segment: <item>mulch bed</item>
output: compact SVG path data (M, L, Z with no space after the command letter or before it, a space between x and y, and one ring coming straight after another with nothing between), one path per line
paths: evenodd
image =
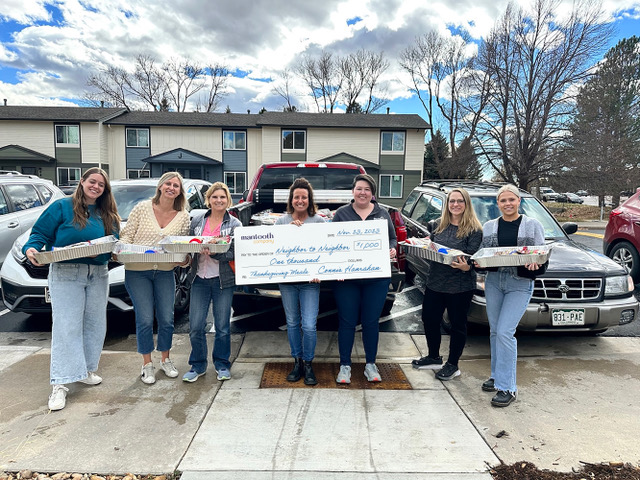
M628 463L616 462L597 464L591 464L583 462L583 466L578 470L570 473L541 470L531 463L522 461L509 465L501 465L491 468L490 471L494 480L640 480L640 467Z

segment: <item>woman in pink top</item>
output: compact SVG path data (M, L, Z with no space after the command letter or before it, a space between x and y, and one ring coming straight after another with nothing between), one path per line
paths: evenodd
M183 377L184 382L193 382L206 373L208 362L206 331L206 320L210 304L213 304L215 335L212 357L218 380L227 380L231 379L230 366L230 325L231 307L235 285L235 275L230 264L234 257L234 247L232 243L228 251L224 253L211 254L207 248L194 256L191 274L195 274L191 288L189 320L190 324L190 338L192 349L189 359L190 369ZM232 236L236 227L241 226L241 222L226 211L232 204L231 195L227 186L221 182L216 182L205 193L205 203L210 208L207 212L194 216L191 222L190 235L203 236Z

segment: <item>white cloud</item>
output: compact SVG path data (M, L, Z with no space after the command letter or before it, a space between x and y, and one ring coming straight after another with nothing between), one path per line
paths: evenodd
M200 0L137 2L117 0L1 0L0 7L0 75L2 90L12 97L12 104L33 94L28 104L49 102L56 98L81 98L88 74L110 65L131 68L137 55L141 53L154 55L160 63L172 57L187 57L204 63L225 62L231 69L251 72L244 78L232 78L229 83L233 93L223 103L228 103L233 111L280 109L284 102L272 93L273 85L256 79L277 78L278 72L293 65L306 54L314 55L323 49L342 55L364 48L384 52L391 65L384 77L391 98L406 99L410 97L408 79L396 62L399 54L419 36L433 30L449 35L451 30L466 29L476 40L486 35L506 7L508 0L436 0L430 3L399 0L330 0L293 3L289 0L237 0L226 2L224 8L204 7ZM605 0L604 7L609 15L640 16L640 2L636 0ZM298 81L295 86L297 104L304 109L315 110L303 86ZM12 20L22 25L13 32L5 31ZM12 69L3 76L2 65L25 73L15 76ZM349 26L348 20L360 19ZM562 0L565 5L571 5L570 0ZM532 0L521 0L530 5Z

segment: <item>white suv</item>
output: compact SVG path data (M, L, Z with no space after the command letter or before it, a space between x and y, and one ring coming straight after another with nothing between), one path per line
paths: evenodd
M22 253L22 248L28 238L30 228L16 240L0 271L0 279L3 301L8 308L14 311L30 313L46 312L50 311L50 301L46 293L48 265L37 267L30 263ZM139 179L135 180L112 180L111 185L121 219L125 222L134 206L140 201L150 198L154 195L158 179ZM108 308L127 311L132 309L132 304L124 285L124 266L115 262L109 262L109 289ZM187 207L191 215L206 208L204 202L204 196L211 183L203 180L185 179L184 184L188 203ZM175 308L180 313L188 309L190 281L187 277L188 269L178 267L174 270L176 277Z
M29 230L43 211L47 208L51 201L59 198L63 198L64 194L49 180L43 179L33 175L24 175L14 171L0 171L0 267L1 267L15 240L23 233Z

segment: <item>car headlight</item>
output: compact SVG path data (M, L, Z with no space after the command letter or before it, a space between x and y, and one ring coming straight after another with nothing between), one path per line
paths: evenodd
M623 276L610 277L606 278L605 296L616 296L628 293L629 292L633 292L634 288L634 284L631 276L627 275Z
M14 243L11 250L11 253L14 258L17 262L22 263L26 260L26 256L22 253L22 249L24 245L19 239L14 242Z

